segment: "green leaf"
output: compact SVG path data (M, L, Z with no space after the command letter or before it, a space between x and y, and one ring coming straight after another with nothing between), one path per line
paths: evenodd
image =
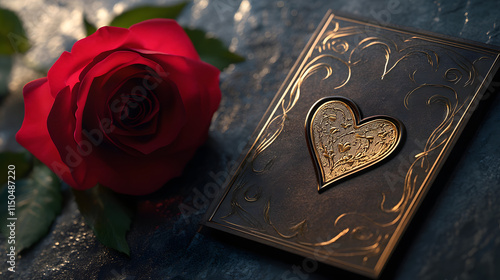
M106 246L117 250L130 256L130 249L126 239L126 234L130 227L132 220L132 211L130 205L124 202L119 195L100 185L85 191L73 190L74 197L80 211L85 220L87 225L92 229L98 240Z
M231 64L245 61L245 59L237 54L232 52L227 49L221 41L215 38L208 37L204 31L197 29L190 29L186 28L184 29L191 40L193 44L201 59L206 62L216 67L220 70L222 70Z
M14 180L15 184L8 184L16 188L4 187L0 195L0 220L10 223L15 223L15 244L13 244L17 253L33 245L48 233L51 225L61 210L62 206L62 198L59 181L55 174L47 167L43 164L35 165L30 175L26 179L18 180ZM3 234L8 238L10 234L10 229L4 225L1 229ZM15 207L12 207L13 213L7 210L12 197L15 197ZM16 217L18 219L14 221L6 219Z
M0 170L7 172L9 165L15 165L15 176L17 180L24 178L28 173L32 167L33 163L33 158L31 154L27 151L21 152L12 152L9 151L0 153ZM0 176L0 185L7 183L7 176Z
M24 53L30 48L30 44L27 38L24 29L20 20L14 12L1 8L0 9L0 54L8 55L16 53Z
M151 6L143 6L131 9L121 14L114 18L110 24L110 26L122 27L127 28L136 23L146 20L156 18L165 18L176 19L188 3L189 2L181 2L175 5L165 7Z
M96 32L97 28L92 24L89 22L85 14L84 15L83 17L85 30L86 31L86 35L88 36Z

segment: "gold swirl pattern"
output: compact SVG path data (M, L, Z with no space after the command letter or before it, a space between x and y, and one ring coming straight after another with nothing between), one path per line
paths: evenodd
M253 165L258 156L272 144L280 135L284 128L287 115L293 108L299 99L301 92L301 87L305 80L309 77L323 69L324 69L326 73L322 80L328 79L334 73L332 66L325 60L332 60L338 62L345 67L346 71L345 76L334 89L338 89L344 86L350 80L351 72L349 64L335 56L327 54L323 54L315 57L308 63L293 86L289 94L284 95L280 102L281 113L273 118L264 129L264 136L259 141L252 158L252 170L255 172L263 172L272 166L272 160L266 163L263 169L256 169Z

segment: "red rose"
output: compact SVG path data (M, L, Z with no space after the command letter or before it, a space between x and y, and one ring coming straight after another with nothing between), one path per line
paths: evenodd
M219 86L219 69L201 61L191 42L181 27L174 20L156 19L142 22L127 29L112 27L102 27L94 34L75 43L71 52L64 52L49 71L47 77L30 82L24 87L25 115L22 126L16 136L17 141L32 153L72 187L80 190L92 188L99 183L120 193L137 195L148 194L158 189L170 179L179 175L198 147L206 140L211 119L219 104L221 96Z

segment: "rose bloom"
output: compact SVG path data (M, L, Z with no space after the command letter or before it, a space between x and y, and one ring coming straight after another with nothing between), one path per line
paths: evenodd
M201 61L190 40L183 30L174 20L155 19L139 23L129 28L104 27L87 37L76 42L70 52L64 52L49 71L47 77L35 80L25 85L23 91L25 106L25 114L22 126L16 136L16 140L72 187L79 190L91 189L98 183L120 193L136 195L148 194L158 189L173 177L179 176L187 163L193 156L197 148L206 140L211 119L220 102L219 69Z

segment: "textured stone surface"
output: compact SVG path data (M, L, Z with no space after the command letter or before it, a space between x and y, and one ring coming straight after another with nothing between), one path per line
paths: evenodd
M199 230L199 222L205 212L204 205L196 197L210 183L220 186L283 80L328 8L388 23L412 27L500 46L500 19L498 15L499 1L364 1L344 0L335 2L314 0L300 1L194 0L181 16L179 23L208 30L248 60L243 63L229 67L221 75L222 102L212 125L209 140L199 151L183 175L153 195L138 198L138 212L128 236L132 254L130 258L102 246L84 224L69 191L65 191L64 208L45 239L22 254L15 275L0 269L0 278L27 279L321 279L354 278L352 274L321 265L310 273L305 273L303 258L213 231ZM465 141L461 142L452 159L432 189L381 278L412 279L491 279L500 277L500 150L499 145L500 99L495 97L499 91L498 85L488 95L474 123L467 128ZM83 36L82 13L87 13L90 21L103 26L116 14L139 3L135 0L107 1L20 0L16 1L1 1L0 5L18 11L35 46L24 59L17 58L9 87L14 93L4 102L0 112L0 149L17 149L13 136L22 122L21 88L23 84L40 75L26 66L49 67L63 50L69 50L74 42ZM182 216L179 209L180 204L199 209L191 215ZM140 2L166 4L172 1L157 0ZM1 239L0 246L4 252L6 239Z

